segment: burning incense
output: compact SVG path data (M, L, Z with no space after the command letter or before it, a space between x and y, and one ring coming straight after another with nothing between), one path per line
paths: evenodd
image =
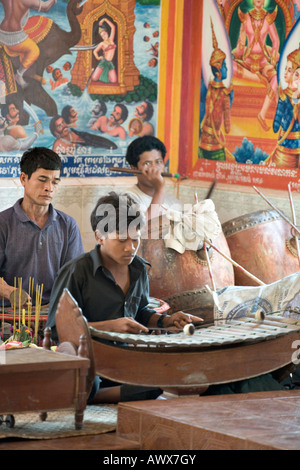
M38 339L38 329L40 317L40 313L42 300L43 286L43 284L39 285L37 285L36 294L35 316L35 339L37 345Z
M17 327L21 328L21 310L22 304L21 300L22 294L22 278L20 278L22 277L18 278L18 282L19 296L19 326Z
M30 331L31 319L32 303L32 299L34 284L34 278L29 277L31 278L29 278L28 301L28 328Z
M14 304L13 321L13 339L15 336L15 325L16 309L16 294L17 290L16 285L16 277L14 277L14 293L13 291L14 297Z

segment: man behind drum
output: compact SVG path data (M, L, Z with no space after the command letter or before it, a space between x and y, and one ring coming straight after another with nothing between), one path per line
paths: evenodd
M130 143L127 150L126 159L132 169L140 170L143 173L137 175L137 184L127 190L126 193L138 202L147 215L148 219L156 217L165 212L168 207L172 207L180 209L180 204L177 199L166 194L165 178L160 174L165 171L164 159L167 152L165 145L158 138L148 135L136 139Z
M145 333L152 329L161 328L182 328L193 321L199 321L198 317L179 312L169 315L160 314L148 307L149 299L148 277L144 260L137 255L141 234L141 229L145 222L145 217L138 207L131 198L112 193L99 199L91 215L91 223L97 243L96 247L91 251L82 255L68 263L60 270L54 284L51 295L47 325L51 327L53 336L55 324L55 315L58 303L64 288L68 289L82 310L90 326L105 331L136 334ZM104 381L101 386L98 378L94 384L94 388L90 397L89 402L115 402L139 399L154 398L161 394L161 390L126 386L110 382L106 390Z

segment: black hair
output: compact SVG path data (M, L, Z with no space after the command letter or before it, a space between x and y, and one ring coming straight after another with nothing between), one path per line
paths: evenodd
M8 116L6 115L9 114L9 107L11 103L7 104L9 103L6 103L2 105L1 110L1 115L4 117Z
M92 110L92 114L94 111L95 116L97 117L103 115L105 115L107 111L107 107L104 101L98 101L95 105ZM100 107L100 111L99 113L95 113L95 109L96 107Z
M70 119L70 112L73 107L69 105L66 105L62 110L61 115L65 121L65 122L69 124L71 122Z
M115 110L116 107L120 107L121 109L121 118L123 122L127 119L128 115L128 110L126 106L124 104L120 103L116 103L114 107Z
M60 71L60 68L54 68L52 72L52 76L55 81L58 79L56 78L55 77L55 73L56 71Z
M139 163L139 158L142 153L146 151L156 150L160 151L163 160L167 152L166 148L162 141L155 137L150 135L145 135L147 136L140 137L131 142L127 149L126 155L126 159L129 164L137 168L138 161Z
M56 121L63 116L59 115L56 115L54 116L53 116L49 124L49 128L53 136L57 137L56 132Z
M37 169L42 168L46 170L59 170L61 173L62 167L62 162L58 154L52 150L44 147L35 147L25 151L22 156L20 163L20 170L25 173L28 177L29 180L31 176Z
M93 231L99 230L102 235L114 232L124 233L128 231L130 224L134 225L136 229L140 230L145 224L145 216L141 210L139 205L128 195L119 195L114 192L110 192L109 194L100 198L92 212L90 218L91 225Z
M147 107L145 111L146 116L145 120L149 122L153 115L154 110L153 107L153 106L151 102L147 100L145 100L145 102L147 105Z

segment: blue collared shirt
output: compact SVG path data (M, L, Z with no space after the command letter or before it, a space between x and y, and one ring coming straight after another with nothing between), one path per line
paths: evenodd
M19 199L12 207L0 213L0 274L8 284L13 286L15 277L18 288L18 278L22 278L22 288L28 292L30 276L34 281L34 286L43 284L43 304L49 303L51 291L55 278L59 270L65 263L78 256L84 252L80 231L76 221L70 216L56 209L50 203L49 210L49 216L44 226L41 228L26 215L21 206L22 199ZM33 301L35 303L35 288L34 290Z

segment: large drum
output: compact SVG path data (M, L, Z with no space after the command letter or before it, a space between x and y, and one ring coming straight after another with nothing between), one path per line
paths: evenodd
M212 286L208 264L203 249L197 251L187 250L182 254L170 248L166 248L163 237L168 234L169 222L166 218L153 219L151 228L148 228L148 238L142 237L141 244L139 250L139 255L150 263L151 267L148 272L149 276L150 295L164 300L171 295L193 290L198 289L207 285ZM216 288L222 288L229 285L234 285L234 273L232 264L220 254L209 247L208 252L210 259L211 269ZM227 256L231 257L227 242L223 232L212 243L223 253Z
M299 270L299 265L295 240L292 234L290 225L274 210L269 210L265 211L259 211L235 218L223 224L222 226L231 254L231 258L248 271L262 281L267 284L271 283L296 272ZM235 285L258 285L255 281L248 277L239 269L234 267L235 279Z

